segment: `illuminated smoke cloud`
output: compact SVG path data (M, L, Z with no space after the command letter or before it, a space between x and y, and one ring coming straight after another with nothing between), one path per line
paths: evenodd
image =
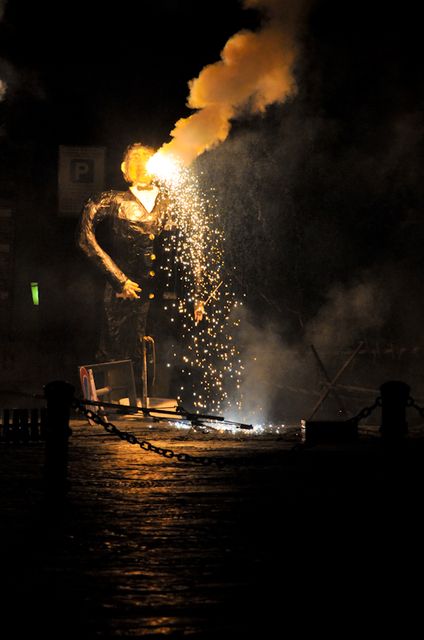
M191 116L178 120L170 135L174 139L162 147L162 151L179 157L184 163L189 164L201 153L225 140L231 128L231 120L244 113L256 114L264 112L268 105L282 102L295 92L296 87L292 72L293 65L296 55L296 37L305 2L301 0L244 0L244 6L261 10L264 16L262 28L256 32L245 30L239 32L230 38L224 47L219 61L203 68L198 77L189 82L190 93L186 104L196 112Z

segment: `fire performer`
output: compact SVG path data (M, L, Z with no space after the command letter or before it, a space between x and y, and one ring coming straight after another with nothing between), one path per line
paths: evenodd
M127 148L121 166L124 178L129 185L128 191L108 191L89 199L84 206L79 227L78 244L88 257L103 273L107 280L104 295L104 314L96 360L105 362L124 359L132 360L139 387L142 371L142 348L150 304L157 294L154 288L156 269L155 240L163 231L171 229L174 225L167 208L167 194L146 167L147 162L155 153L154 149L135 142ZM96 238L97 224L106 219L110 221L112 234L110 255L101 247ZM194 318L196 324L203 319L204 304L200 301L195 303Z

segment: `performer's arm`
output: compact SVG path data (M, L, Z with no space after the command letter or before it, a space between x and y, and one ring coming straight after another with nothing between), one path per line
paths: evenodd
M89 199L85 205L82 214L79 226L78 235L78 245L88 257L105 275L116 291L124 293L129 284L138 286L136 283L132 283L122 271L118 267L109 255L101 248L96 239L95 232L97 224L111 214L114 205L112 193L103 193L99 198ZM123 295L123 297L139 297L136 295Z

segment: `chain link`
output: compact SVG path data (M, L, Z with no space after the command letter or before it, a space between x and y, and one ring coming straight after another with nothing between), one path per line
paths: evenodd
M419 406L416 402L413 397L409 396L407 403L407 406L411 406L411 407L415 408L422 418L424 418L424 408Z
M373 404L367 407L365 407L355 416L347 420L347 422L359 422L365 418L369 417L374 410L379 406L381 406L382 402L381 398L382 397L378 396Z
M175 458L178 462L183 462L192 463L205 466L209 466L213 464L223 467L225 463L223 459L209 456L195 456L185 453L177 453L170 449L157 446L146 440L140 440L132 433L120 430L116 425L103 419L100 415L89 409L86 409L82 403L75 401L72 406L78 411L86 416L90 420L103 427L105 431L131 444L137 445L145 451L148 451L169 459Z

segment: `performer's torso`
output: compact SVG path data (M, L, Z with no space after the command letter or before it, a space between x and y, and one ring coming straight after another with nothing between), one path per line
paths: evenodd
M111 237L113 258L127 276L137 282L143 279L150 278L154 265L154 241L158 234L162 231L164 210L163 201L159 193L151 213L143 205L129 190L128 192L114 192L113 203L113 213L111 223Z

